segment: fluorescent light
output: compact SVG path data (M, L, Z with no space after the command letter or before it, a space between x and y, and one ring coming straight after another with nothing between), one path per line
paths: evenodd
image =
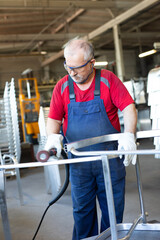
M108 65L108 62L106 61L102 61L104 62L95 62L94 66L104 66Z
M155 50L156 49L160 49L160 42L154 42L153 46Z
M43 55L48 54L46 53L48 52L44 51L39 52Z
M157 52L157 50L153 49L152 50L139 54L139 58L145 57L146 56L151 55Z

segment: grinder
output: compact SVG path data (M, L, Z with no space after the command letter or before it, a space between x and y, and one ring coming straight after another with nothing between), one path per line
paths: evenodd
M48 151L44 150L37 152L36 157L36 159L40 162L44 162L49 161L47 160L51 157L49 156L55 156L57 152L55 148L53 148Z

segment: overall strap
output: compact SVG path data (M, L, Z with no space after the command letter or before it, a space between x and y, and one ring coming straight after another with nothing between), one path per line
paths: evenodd
M94 96L100 96L100 85L101 71L100 69L96 69L96 74L95 83L95 87ZM73 82L74 82L71 77L70 74L68 78L69 88L69 96L70 100L75 99L74 86Z
M96 69L95 85L94 97L95 96L100 96L100 83L101 73L101 69Z
M75 99L74 86L73 81L70 75L69 75L68 79L69 87L69 96L70 100Z

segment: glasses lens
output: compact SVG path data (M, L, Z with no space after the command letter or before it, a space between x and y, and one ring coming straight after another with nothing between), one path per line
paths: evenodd
M70 71L74 71L76 73L82 72L87 64L92 60L88 60L85 64L77 67L71 67L67 66L66 62L64 62L64 68L67 69L65 70L69 72Z

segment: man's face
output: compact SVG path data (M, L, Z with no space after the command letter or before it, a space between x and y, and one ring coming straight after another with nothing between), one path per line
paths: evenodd
M69 74L76 83L81 83L87 79L93 71L93 67L94 59L92 59L84 60L84 55L82 51L77 51L75 55L71 56L69 56L66 58L66 62L65 67Z

